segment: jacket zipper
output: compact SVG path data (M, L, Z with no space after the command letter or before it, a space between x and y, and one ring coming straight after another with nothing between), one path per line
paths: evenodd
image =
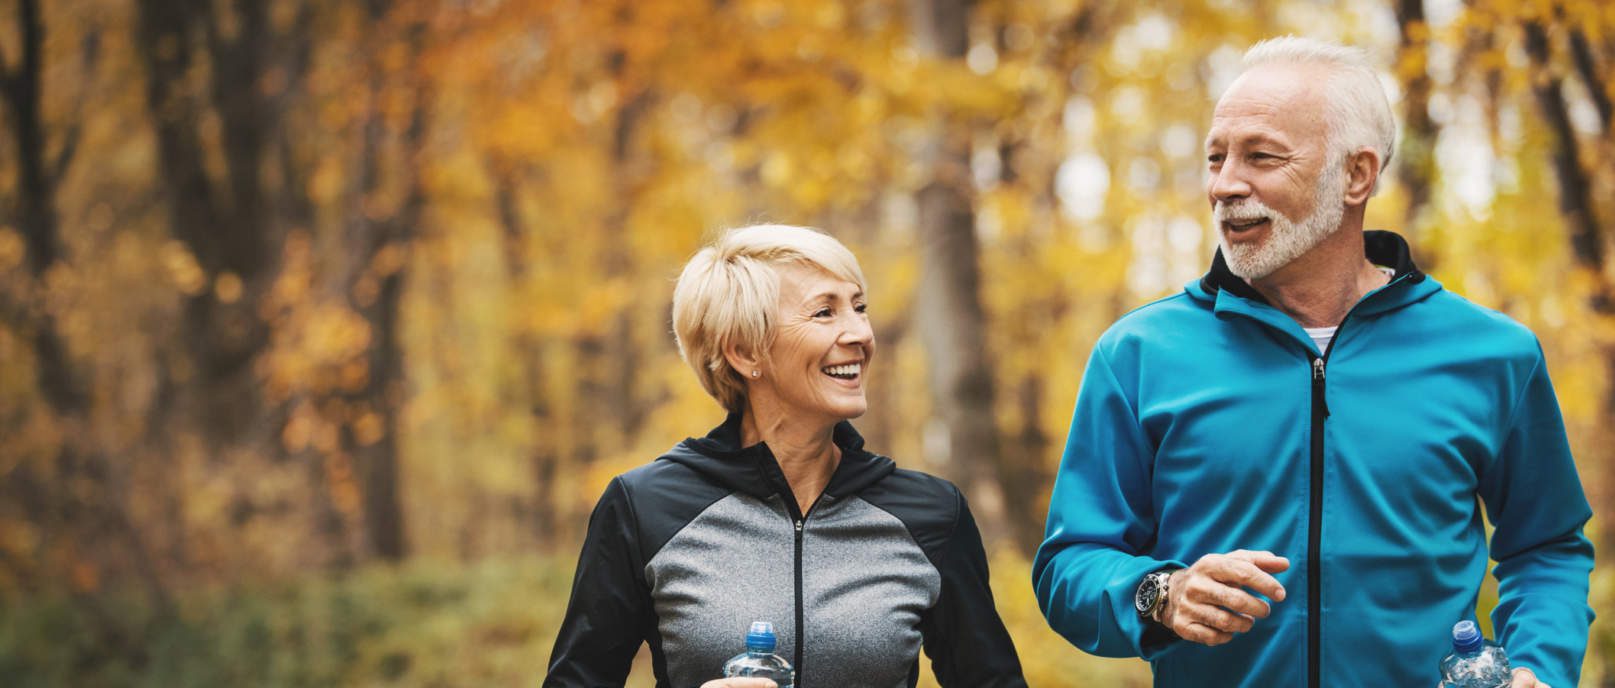
M796 639L794 670L795 679L793 685L798 686L802 685L802 666L805 642L803 584L803 569L802 565L803 555L804 517L798 517L794 519L795 537L795 617Z
M1321 534L1324 458L1324 424L1329 415L1325 393L1327 352L1324 357L1313 358L1311 390L1310 493L1307 564L1308 612L1308 687L1315 688L1321 687L1320 647L1321 643ZM1335 336L1340 336L1338 327Z
M1330 416L1326 396L1326 369L1329 356L1336 349L1345 325L1356 308L1368 300L1364 297L1351 307L1338 325L1328 348L1321 357L1311 357L1312 378L1311 385L1312 404L1311 411L1310 485L1307 568L1308 607L1308 688L1321 688L1321 545L1324 457L1324 429L1326 419ZM1381 292L1403 279L1400 275L1391 278L1386 285L1375 291Z

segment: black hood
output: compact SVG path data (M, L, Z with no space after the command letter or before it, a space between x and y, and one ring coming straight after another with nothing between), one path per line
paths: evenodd
M786 498L788 504L795 504L795 498L771 450L762 442L746 447L741 446L742 413L730 413L724 423L714 428L704 437L686 439L658 459L685 465L713 482L760 499L778 494ZM843 421L834 426L833 441L843 455L824 493L839 498L855 494L891 474L897 467L891 459L865 451L863 439L849 422Z
M1373 264L1393 268L1395 272L1394 280L1408 274L1408 283L1418 283L1426 277L1413 262L1409 246L1401 236L1393 232L1382 230L1368 230L1363 232L1366 256ZM1247 281L1230 272L1220 246L1216 252L1210 269L1201 279L1201 289L1214 296L1219 290L1225 290L1237 296L1261 303L1268 303Z

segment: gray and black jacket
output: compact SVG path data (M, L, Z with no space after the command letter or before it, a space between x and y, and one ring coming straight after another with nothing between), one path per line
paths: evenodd
M641 642L649 642L658 687L691 688L719 676L725 659L744 651L744 636L751 621L771 621L779 638L778 652L797 668L797 688L913 687L919 678L918 654L923 644L941 686L974 688L1025 685L1013 644L996 611L988 584L988 567L978 529L958 488L945 480L896 467L890 459L864 451L862 439L848 422L836 425L833 437L843 456L824 493L804 516L767 445L740 447L740 415L735 414L705 437L687 439L657 460L613 479L592 514L564 621L554 647L545 687L622 686Z

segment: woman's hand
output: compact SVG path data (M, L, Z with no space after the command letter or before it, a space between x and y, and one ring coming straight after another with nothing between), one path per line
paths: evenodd
M764 678L724 678L709 681L701 685L700 688L777 688L777 684L772 680Z

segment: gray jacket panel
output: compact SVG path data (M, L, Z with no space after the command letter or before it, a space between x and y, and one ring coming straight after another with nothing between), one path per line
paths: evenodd
M780 640L776 653L792 661L800 655L806 686L907 686L913 660L918 657L922 638L919 628L922 613L937 601L941 576L899 519L857 498L823 500L804 523L802 557L804 623L810 639L798 656L795 608L794 522L778 496L763 501L738 493L719 500L677 533L646 566L671 680L676 686L699 685L729 658L742 651L745 631L753 621L771 621Z

